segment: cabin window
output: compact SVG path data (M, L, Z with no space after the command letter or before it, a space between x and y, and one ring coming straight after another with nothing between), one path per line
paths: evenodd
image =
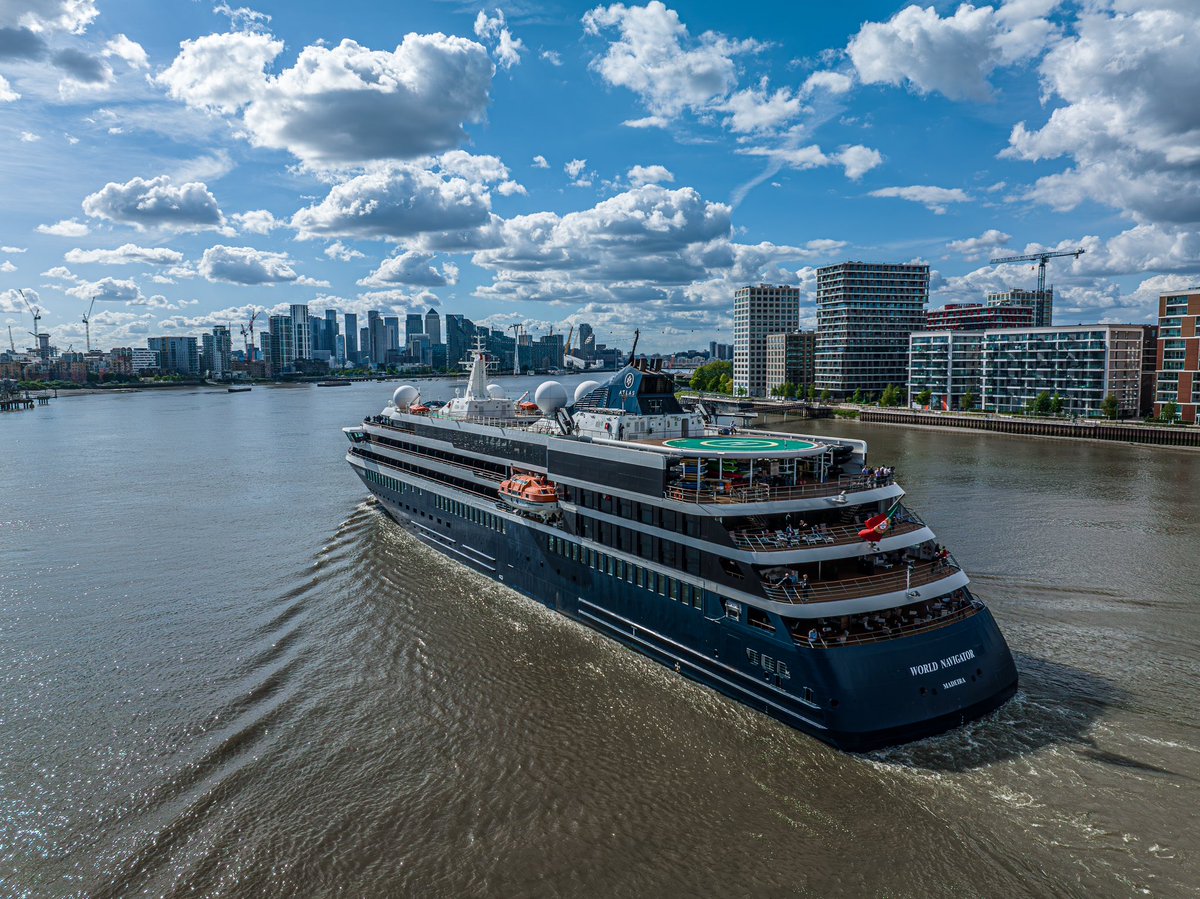
M654 507L648 504L638 504L639 510L639 519L641 523L650 525L653 524L653 519Z
M678 585L679 587L678 581L673 578L670 579L669 592L669 598L674 601L679 601Z
M656 572L652 571L647 571L647 579L646 588L652 592L656 592L658 576Z
M676 519L677 515L675 511L671 509L662 509L662 525L663 529L674 531L676 527Z
M743 575L737 562L734 560L722 557L720 560L721 567L724 573L734 578L741 579Z
M767 631L774 632L776 628L765 611L752 607L748 607L747 612L747 619L749 624Z
M700 519L696 516L685 516L685 526L687 535L693 537L700 537Z
M724 604L725 612L725 617L735 620L740 620L741 607L738 603L731 600L726 600Z

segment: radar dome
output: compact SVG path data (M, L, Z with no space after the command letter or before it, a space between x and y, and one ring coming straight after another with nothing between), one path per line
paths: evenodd
M503 399L507 397L504 389L501 385L494 383L486 385L486 391L489 398L494 399Z
M401 385L394 391L392 399L394 405L398 408L406 408L412 405L419 396L419 392L417 388L411 385Z
M593 380L585 380L577 386L574 393L573 402L577 403L596 388L600 386L600 382Z
M543 414L550 415L567 405L568 399L566 390L559 382L550 380L539 385L535 393L534 400Z

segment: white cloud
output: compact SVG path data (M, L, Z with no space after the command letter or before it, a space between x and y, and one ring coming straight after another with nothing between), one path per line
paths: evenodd
M22 254L26 252L28 248L12 246L0 246L0 253L11 254Z
M445 262L440 270L430 262L435 258L432 253L410 250L384 260L375 271L357 282L359 286L372 287L384 287L395 284L403 284L430 287L453 285L457 283L459 273L457 266Z
M897 198L922 204L937 215L945 214L948 205L952 203L968 202L971 198L960 188L948 188L920 185L889 187L871 191L869 196L883 198Z
M525 187L516 181L509 180L501 183L496 187L497 192L504 196L523 195L527 195L527 191Z
M451 148L467 138L462 123L482 120L486 109L494 67L484 47L470 40L438 34L408 34L394 51L374 51L348 39L331 48L312 44L301 51L295 65L272 77L263 70L283 50L283 43L261 33L240 32L226 35L214 34L181 43L181 53L158 78L175 97L195 107L233 114L240 112L246 135L254 146L287 150L309 165L320 166L388 159L407 159Z
M99 13L93 0L5 0L0 6L0 27L24 27L36 32L63 31L74 34L82 34Z
M4 76L0 76L0 103L13 102L20 99L21 95L11 88L10 84Z
M105 57L116 57L122 59L131 67L137 69L148 69L149 61L145 49L138 43L128 38L125 34L121 33L107 42L103 53Z
M344 262L349 262L356 258L364 258L364 254L357 250L346 246L340 241L336 241L324 249L324 254L331 259Z
M627 176L630 183L635 186L667 182L674 182L675 178L672 172L662 165L652 165L648 166L636 165L629 169Z
M335 185L321 202L298 211L290 222L302 237L362 237L385 238L407 237L426 231L448 231L475 228L488 223L490 212L490 195L484 184L437 173L410 164L396 163L376 167L364 174Z
M546 50L542 50L539 55L541 59L557 67L562 65L561 55L556 51Z
M275 218L273 214L267 210L260 209L235 214L231 217L236 226L243 232L264 235L275 229L286 227L286 222Z
M801 171L833 165L841 165L847 177L856 181L864 174L882 163L884 157L876 150L860 145L845 147L833 154L825 154L817 144L798 147L748 147L737 150L739 154L765 157L772 161L774 167L768 170L768 176L783 166Z
M1012 236L997 229L989 229L979 236L950 242L946 245L951 251L963 254L968 259L974 259L981 258L989 252L1007 244Z
M199 273L210 281L250 285L299 282L300 278L292 267L291 261L286 254L259 250L249 247L235 247L216 245L205 250L199 265Z
M629 89L639 96L652 114L663 119L674 118L687 109L701 109L727 96L736 85L737 74L733 56L756 51L762 46L754 41L735 41L709 31L693 40L677 14L658 0L652 0L645 7L627 7L622 4L594 8L583 16L584 30L591 35L599 35L611 29L617 32L617 38L610 41L606 53L593 61L592 66L608 84Z
M744 133L770 131L775 129L798 116L804 109L800 98L784 87L768 94L765 78L759 88L751 88L735 92L714 108L731 114L724 122L733 132Z
M263 28L270 23L272 16L247 7L232 7L226 2L222 2L213 8L213 13L229 17L232 28L238 31L255 31Z
M546 169L550 167L548 162L544 156L540 155L533 156L532 166L535 168Z
M1040 178L1026 196L1064 212L1089 199L1123 211L1142 221L1179 224L1200 222L1200 105L1189 101L1200 88L1200 57L1192 50L1200 39L1200 22L1191 3L1185 12L1126 3L1129 13L1113 14L1097 8L1080 16L1074 33L1048 52L1040 65L1043 92L1055 108L1042 128L1031 128L1021 121L1013 130L1004 157L1033 161L1067 157L1073 165L1063 171Z
M583 173L586 168L586 159L573 159L564 165L564 172L573 180L577 180Z
M90 301L93 297L100 302L114 301L119 302L132 302L142 299L143 295L138 285L131 279L117 279L106 277L94 282L81 281L74 287L66 289L65 293L80 299Z
M83 237L91 232L87 225L72 218L68 220L63 220L51 225L38 225L36 229L38 233L63 237Z
M41 140L40 135L29 131L22 131L19 136L20 142L32 143Z
M96 264L115 265L138 264L169 265L183 261L183 254L175 250L163 247L150 248L128 243L114 249L97 249L85 250L77 248L68 251L64 256L65 261L72 264Z
M1030 2L1011 2L996 9L991 6L976 7L963 2L952 16L940 17L935 7L907 6L886 22L865 22L846 48L860 80L867 84L907 84L920 94L938 92L953 100L986 100L992 95L988 77L996 68L1035 58L1057 35L1056 27L1044 16L1059 0L1034 0Z
M642 129L657 128L664 129L668 128L670 123L668 119L662 116L653 115L634 119L624 120L622 123L623 126L636 129Z
M86 197L82 202L83 211L89 216L132 226L140 230L155 227L162 227L181 231L198 230L218 227L223 224L223 217L215 198L203 182L191 182L175 185L168 176L163 175L149 180L137 176L124 184L110 182L101 190Z
M805 81L802 87L801 93L807 96L819 89L824 90L832 94L839 95L847 93L852 89L854 81L852 77L844 73L832 71L819 71L811 74Z
M498 64L507 70L520 63L520 52L525 49L523 42L518 38L514 38L508 28L503 11L496 8L494 17L490 17L481 9L477 15L474 25L475 35L482 39L494 39L496 43L494 50Z
M0 261L0 273L11 273L17 271L17 266L9 260Z

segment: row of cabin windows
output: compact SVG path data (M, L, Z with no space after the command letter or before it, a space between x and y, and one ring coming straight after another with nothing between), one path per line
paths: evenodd
M660 573L609 555L555 535L548 535L548 550L569 559L585 565L602 574L622 580L698 610L702 609L703 594L701 588Z
M352 454L375 462L388 467L410 472L423 478L442 483L455 488L477 493L485 490L480 485L466 480L383 455L367 449L354 447L350 450Z
M624 527L582 514L578 516L578 532L584 537L625 552L636 555L672 568L676 568L697 576L701 574L701 550L695 547L682 545L646 532Z
M363 473L364 478L369 482L377 484L398 493L410 492L418 495L422 495L422 490L390 476L373 470L365 469Z
M373 437L373 442L407 452L472 469L490 472L494 474L506 475L508 470L505 466L441 450L429 448L416 443L384 437L377 435Z
M701 517L683 513L676 510L585 489L571 487L567 498L583 508L592 509L619 517L627 521L647 525L697 538L701 536Z
M467 504L438 495L435 498L435 504L438 509L472 522L492 529L501 533L506 533L506 521L501 517Z

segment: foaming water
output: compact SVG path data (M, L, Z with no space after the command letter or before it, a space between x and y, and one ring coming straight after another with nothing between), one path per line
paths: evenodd
M388 391L373 384L334 391L189 392L71 399L0 422L0 452L10 459L37 448L38 466L0 472L0 896L239 895L598 895L1179 896L1195 894L1200 736L1192 687L1200 673L1191 552L1199 536L1195 456L1166 452L820 423L871 441L873 462L896 465L913 502L968 568L1014 650L1023 685L1015 698L991 716L935 738L858 757L839 753L674 674L444 558L389 521L348 473L340 428L382 404ZM126 447L99 460L87 451L97 445Z

